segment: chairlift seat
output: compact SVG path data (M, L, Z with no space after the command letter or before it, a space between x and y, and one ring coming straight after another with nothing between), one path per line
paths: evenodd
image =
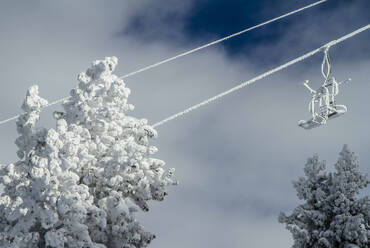
M321 126L322 124L323 117L319 115L320 116L317 116L315 120L312 117L311 119L306 121L304 120L302 120L298 121L298 126L299 126L307 130ZM342 105L336 105L335 108L336 109L335 111L331 111L328 115L328 117L327 121L338 117L346 113L347 111L347 110L346 106Z

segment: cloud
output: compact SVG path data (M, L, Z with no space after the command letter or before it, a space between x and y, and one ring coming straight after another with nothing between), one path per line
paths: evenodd
M122 25L122 30L121 34L128 35L136 37L136 40L145 43L161 42L170 40L174 42L180 42L184 40L183 32L185 20L193 6L194 1L159 0L157 1L149 1L141 2L137 1L130 3L130 10L135 9L127 14L127 22Z

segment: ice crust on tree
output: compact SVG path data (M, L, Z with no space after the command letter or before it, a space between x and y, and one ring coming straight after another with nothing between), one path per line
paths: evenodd
M20 161L3 166L0 171L0 182L4 184L4 193L0 198L0 247L26 248L39 247L50 247L133 248L146 247L155 236L144 230L135 218L135 211L149 211L148 201L153 200L162 201L166 195L166 187L177 183L172 177L174 169L164 170L164 161L151 157L158 150L148 142L157 136L157 132L144 120L125 115L135 107L126 102L130 92L123 80L112 74L118 62L116 57L106 57L105 59L95 61L87 71L78 76L79 84L77 88L71 90L69 99L63 103L64 112L55 112L56 129L36 128L42 108L47 105L47 101L38 96L38 86L32 86L28 91L22 107L25 113L17 120L17 129L19 136L16 141Z
M297 192L299 199L305 202L294 209L292 214L287 216L283 213L280 214L279 221L286 224L286 228L291 232L294 240L293 248L366 248L370 247L370 196L359 197L360 190L366 188L369 182L366 174L360 172L358 160L353 152L345 145L340 153L340 157L335 165L335 172L329 173L325 171L326 167L325 161L320 162L317 155L309 158L304 168L305 176L294 182L294 186Z

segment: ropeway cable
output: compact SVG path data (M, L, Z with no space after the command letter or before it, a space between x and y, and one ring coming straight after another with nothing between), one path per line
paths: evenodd
M284 64L266 72L247 81L240 84L239 85L221 93L202 102L186 109L167 118L154 124L153 127L160 126L170 121L180 117L201 107L221 98L248 85L253 83L266 77L272 74L288 67L307 58L308 58L321 51L337 44L362 32L370 28L370 24L367 25L348 34L338 39L332 41L314 50L303 55Z
M222 42L229 39L247 32L260 27L276 21L299 12L317 5L327 1L328 0L323 0L319 1L301 8L290 12L262 23L230 35L214 41L201 46L175 56L164 60L154 64L150 65L138 70L125 75L119 78L126 78L142 72L160 65L171 61L203 49Z
M222 42L229 39L247 32L260 27L276 21L294 14L304 10L316 6L329 0L322 0L317 2L316 2L296 10L290 12L280 16L246 29L214 41L193 49L177 55L175 56L161 61L132 72L120 77L123 79L129 77L158 66L169 62L179 58L193 53L200 50ZM20 114L4 120L0 121L0 125L7 123L20 117L23 114ZM65 100L69 99L69 97L64 97L66 98L59 99L52 102L44 107L48 107L62 102Z

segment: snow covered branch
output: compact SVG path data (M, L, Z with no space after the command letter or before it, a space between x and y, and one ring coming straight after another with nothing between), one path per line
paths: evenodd
M370 200L369 196L359 197L360 190L366 188L370 182L365 174L359 172L359 163L354 153L345 145L340 153L340 157L335 165L336 172L330 173L325 172L326 167L325 162L321 162L317 156L308 159L304 169L305 175L294 182L294 186L297 191L298 198L305 201L305 202L294 209L290 216L280 213L279 221L286 224L286 228L292 233L294 241L293 248L310 248L314 247L333 248L366 248L370 247Z
M150 144L150 139L157 137L157 132L144 120L125 115L135 107L127 103L130 91L122 80L112 73L118 63L116 57L109 57L95 61L89 69L78 77L80 83L77 88L71 90L71 98L63 103L64 112L54 112L56 129L37 128L36 125L42 108L47 105L47 101L38 96L38 86L31 86L22 107L25 112L17 121L17 129L19 136L16 141L18 148L19 161L2 167L0 171L0 182L4 184L4 193L0 199L0 246L17 248L28 247L52 247L133 248L146 247L155 236L145 231L135 218L135 211L149 211L149 200L162 201L167 194L166 187L178 183L172 178L174 169L164 170L164 161L151 157L158 149Z

